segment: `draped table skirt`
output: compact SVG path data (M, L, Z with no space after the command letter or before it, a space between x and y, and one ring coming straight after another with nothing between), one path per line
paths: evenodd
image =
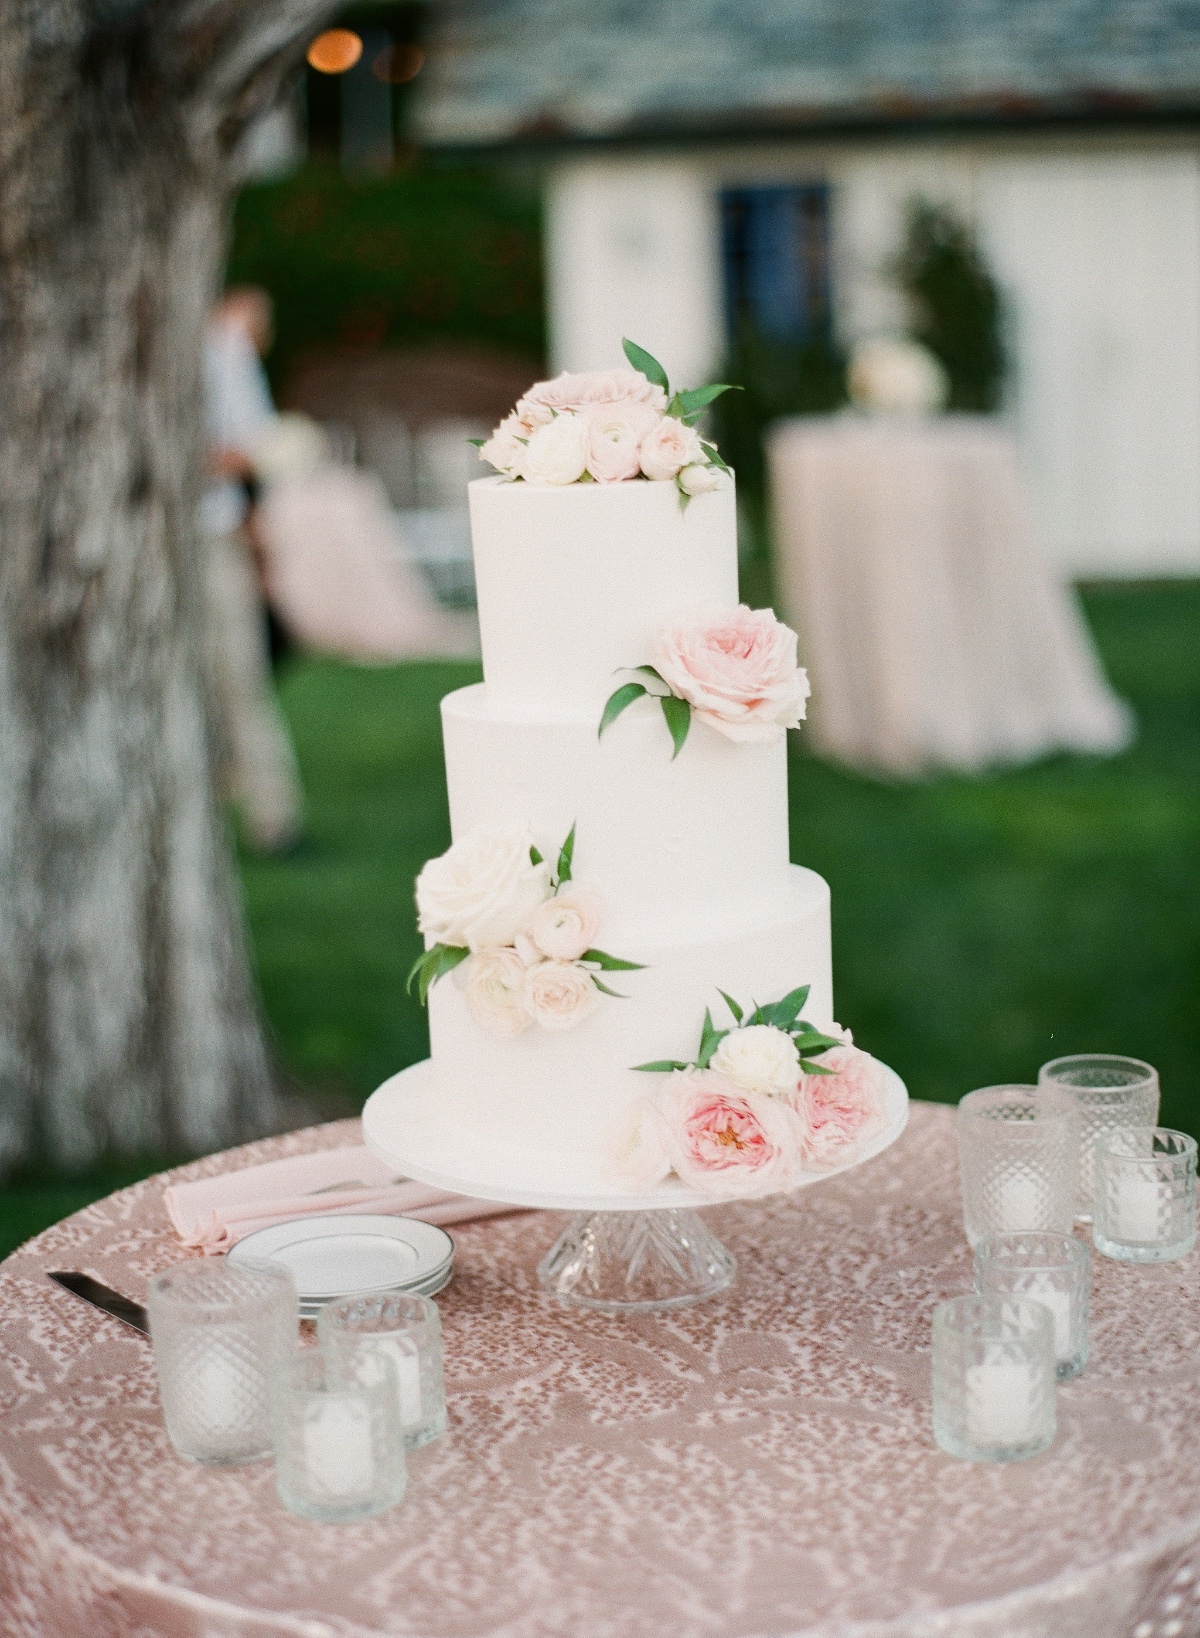
M535 1212L456 1227L457 1274L441 1298L450 1433L411 1459L409 1493L397 1509L358 1525L320 1525L289 1516L276 1500L270 1464L212 1471L179 1460L165 1438L147 1342L51 1284L46 1269L82 1268L140 1300L150 1274L182 1256L161 1204L162 1178L122 1191L51 1228L0 1265L0 1632L25 1638L239 1638L265 1634L315 1638L383 1634L430 1638L810 1638L1195 1638L1200 1632L1200 1258L1148 1269L1095 1259L1091 1361L1084 1376L1059 1392L1059 1439L1046 1456L1009 1467L970 1466L939 1454L930 1429L930 1311L939 1298L969 1288L970 1262L959 1211L952 1110L916 1103L905 1137L876 1161L799 1196L712 1209L711 1223L739 1261L731 1292L693 1310L627 1319L559 1308L541 1292L534 1269L563 1219ZM170 1175L180 1178L353 1140L355 1123L335 1123L210 1158Z

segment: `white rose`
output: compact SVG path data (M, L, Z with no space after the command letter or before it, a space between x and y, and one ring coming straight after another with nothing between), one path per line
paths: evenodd
M583 417L573 414L562 414L534 431L523 451L519 466L520 475L529 483L550 486L566 486L579 480L586 469L588 458L587 427Z
M479 448L480 459L490 464L498 471L505 474L513 473L519 466L524 452L524 444L518 440L528 436L516 414L510 414L494 430L489 440Z
M416 890L419 930L435 942L468 947L473 951L511 943L535 909L550 894L549 865L531 862L529 833L525 830L481 825L456 842L446 853L428 862L417 879Z
M641 469L648 479L659 481L674 479L683 467L703 461L703 453L698 433L673 416L664 416L655 428L646 434L641 443L640 454Z
M652 1097L643 1095L632 1102L615 1122L608 1139L607 1158L610 1169L619 1180L634 1188L652 1188L669 1174L672 1165L664 1117Z
M559 961L574 962L596 943L603 917L604 905L602 896L596 889L577 883L566 883L555 896L538 906L524 928L524 933L543 956Z
M694 463L685 467L679 472L677 482L684 493L690 496L695 496L717 490L720 481L717 468L709 464L701 463Z
M536 1024L547 1030L562 1031L575 1027L593 1011L600 999L600 994L586 970L572 963L548 960L532 967L524 968L524 1003Z
M525 967L514 951L508 948L490 948L470 957L465 964L465 996L471 1015L478 1026L491 1034L511 1037L523 1032L533 1021L525 1002L524 991Z
M799 1052L793 1039L785 1032L771 1025L751 1025L733 1031L721 1041L711 1061L711 1067L725 1074L744 1091L774 1094L794 1094L800 1079Z

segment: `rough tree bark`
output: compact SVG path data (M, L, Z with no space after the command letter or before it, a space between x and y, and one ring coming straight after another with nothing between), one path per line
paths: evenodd
M277 1114L224 824L214 795L211 748L200 678L202 608L194 517L202 476L200 363L204 323L222 271L240 136L299 64L305 41L333 8L332 0L0 0L0 1165L42 1148L64 1163L83 1164L104 1149L211 1148L274 1124Z

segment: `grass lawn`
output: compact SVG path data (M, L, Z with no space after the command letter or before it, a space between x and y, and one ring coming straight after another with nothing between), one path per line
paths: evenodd
M863 1045L897 1068L914 1096L953 1102L973 1086L1033 1078L1040 1062L1054 1054L1087 1049L1129 1052L1157 1063L1163 1076L1163 1122L1200 1132L1200 582L1092 589L1086 606L1113 682L1137 708L1142 732L1127 755L1107 761L1062 757L1011 773L892 786L812 760L796 735L791 769L792 857L819 870L832 883L836 1009ZM352 1111L385 1075L425 1055L424 1015L403 989L416 950L411 883L422 862L448 844L448 827L437 710L440 695L477 677L472 667L421 665L369 671L307 660L287 668L281 686L309 794L309 839L300 854L282 861L243 860L248 911L267 1014L286 1075L323 1115ZM62 1181L31 1177L9 1190L0 1211L0 1251L134 1173Z

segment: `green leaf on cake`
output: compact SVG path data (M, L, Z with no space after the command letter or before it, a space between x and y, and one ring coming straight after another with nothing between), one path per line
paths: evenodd
M687 738L691 719L691 706L688 702L673 695L667 695L660 698L661 707L674 744L672 760L677 757Z
M556 884L560 886L572 880L572 867L576 830L574 822L571 829L560 850L557 863L556 878Z
M409 973L406 988L407 993L411 993L413 982L417 980L419 1000L422 1005L426 1004L429 990L435 982L456 967L470 955L469 948L438 943L417 959Z
M628 362L634 369L639 371L651 382L661 387L665 393L670 391L667 375L661 364L644 349L627 339L623 339L622 346Z
M619 992L615 991L603 983L595 974L590 974L592 982L597 989L604 994L611 997L621 999L629 998Z
M602 735L605 729L630 705L649 692L643 684L631 682L623 685L611 695L605 705L598 729L598 738Z
M530 854L531 863L535 866L539 865L544 862L544 857L535 845L531 845L529 852Z
M478 449L483 447L487 440L479 438L470 438L466 440L469 445Z
M595 965L606 971L629 971L644 970L644 964L636 963L618 958L598 949L588 949L578 958L581 963Z
M826 1075L834 1075L836 1071L821 1065L801 1059L800 1068L805 1074Z
M692 1067L688 1063L676 1060L659 1060L645 1063L633 1067L636 1072L661 1073L666 1073L686 1070Z
M712 1022L710 1010L706 1008L700 1045L695 1065L700 1070L707 1069L721 1041L731 1032L727 1030L717 1030Z
M737 1023L741 1024L744 1015L741 1006L730 996L722 990L718 990L726 1004L731 1014Z
M707 405L729 390L743 390L731 384L717 383L706 386L676 393L672 402L678 404L680 417L684 419L690 419L699 415ZM669 409L667 413L676 413Z
M723 472L732 476L731 470L715 446L702 440L701 447L709 462Z
M790 1030L795 1023L809 995L811 986L805 985L790 992L778 1001L759 1009L762 1015L761 1021L784 1030Z
M669 687L660 673L653 665L645 664L630 669L648 676L660 683L665 687Z

